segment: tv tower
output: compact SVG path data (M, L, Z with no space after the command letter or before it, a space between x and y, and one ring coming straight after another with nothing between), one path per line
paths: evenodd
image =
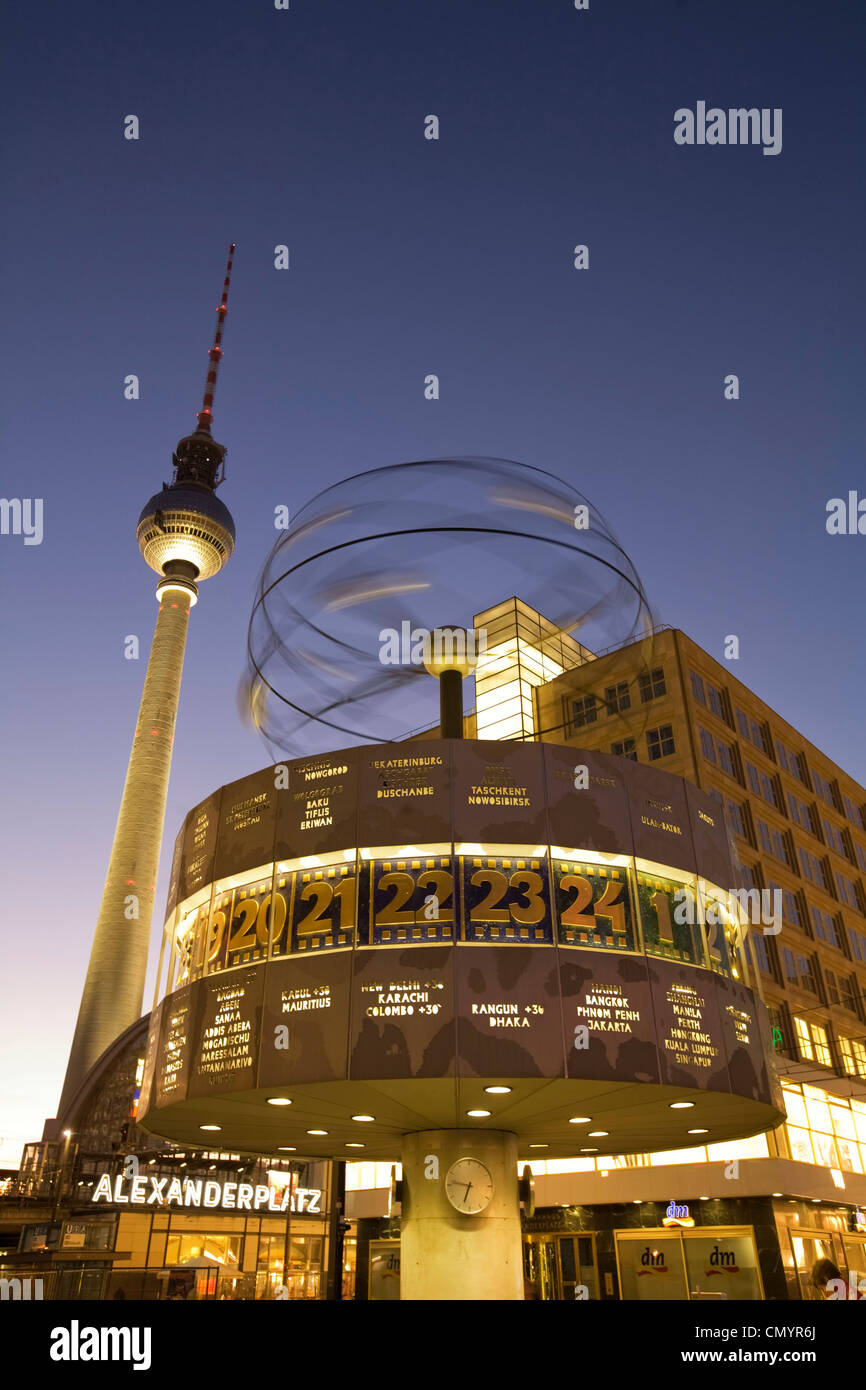
M109 1044L140 1016L189 612L197 600L197 584L220 571L232 554L235 536L233 518L214 492L224 477L225 447L214 440L211 433L213 401L220 362L234 245L230 249L202 405L196 431L180 440L173 456L174 479L146 503L137 525L138 545L147 564L161 576L156 588L159 608L102 899L58 1112L62 1120L90 1068Z

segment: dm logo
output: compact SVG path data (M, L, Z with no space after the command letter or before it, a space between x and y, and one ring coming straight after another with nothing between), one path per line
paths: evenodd
M694 1219L690 1217L688 1205L679 1205L672 1201L666 1210L662 1225L666 1227L694 1227Z

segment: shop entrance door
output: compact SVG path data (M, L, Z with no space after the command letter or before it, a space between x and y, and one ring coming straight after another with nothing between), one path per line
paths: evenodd
M569 1301L598 1298L598 1280L594 1233L576 1235L532 1235L524 1237L524 1273L526 1298L547 1301Z

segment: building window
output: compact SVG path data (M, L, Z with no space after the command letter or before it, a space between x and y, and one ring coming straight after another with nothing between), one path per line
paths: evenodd
M819 859L804 847L799 847L799 858L802 872L805 877L826 891L828 887L823 865Z
M866 964L866 935L849 926L848 932L851 949L854 959Z
M801 754L792 752L781 740L776 740L776 750L779 763L785 770L797 778L804 786L808 787L805 761Z
M770 756L770 743L764 727L749 716L742 709L736 708L736 719L737 727L741 736L750 741L765 755Z
M762 850L768 854L772 854L770 831L766 823L760 819L757 819L756 823L759 843Z
M639 675L638 680L640 693L642 702L648 702L653 699L666 694L666 686L663 668L655 668L649 673Z
M583 727L597 721L597 707L595 695L588 695L572 701L572 714L573 722L576 727Z
M838 1048L843 1069L847 1075L866 1078L866 1044L858 1039L852 1039L838 1036Z
M800 987L810 993L817 995L818 991L816 977L814 971L814 958L797 954L796 961Z
M628 682L621 682L615 685L607 687L605 691L605 704L607 713L610 714L630 709L630 698Z
M847 848L841 830L824 816L822 823L825 833L825 840L828 845L842 855L847 857Z
M799 954L795 955L789 948L783 948L781 953L785 980L814 995L818 993L812 958Z
M817 770L813 769L812 779L816 793L829 805L837 810L837 801L833 786Z
M862 812L846 794L843 798L845 813L850 821L856 826L861 829L866 829L864 822Z
M697 701L706 706L706 698L703 679L696 673L690 669L690 678L693 696Z
M637 762L637 756L635 739L631 738L627 738L611 744L611 752L615 755L626 757Z
M773 852L776 858L790 867L793 867L793 855L787 835L777 830L773 830L772 834L773 848Z
M785 918L797 926L802 928L802 916L799 899L797 894L789 890L783 890L783 896L784 914Z
M742 838L748 838L745 825L743 810L739 803L728 800L727 805L728 814L730 823L735 833Z
M814 933L817 938L838 949L839 941L833 917L828 913L815 905L811 905L810 910Z
M862 870L866 871L866 850L858 843L855 845L857 862Z
M763 772L760 773L761 789L761 794L768 803L780 808L780 802L774 778Z
M726 717L723 692L709 682L707 682L707 693L709 709L719 718L726 721Z
M733 747L721 739L716 740L717 751L720 767L731 777L738 780L735 763Z
M699 735L703 756L709 761L713 763L717 762L715 750L714 740L711 734L699 725Z
M755 767L751 762L746 761L745 765L748 784L751 790L772 805L779 808L779 798L777 789L773 778Z
M742 878L744 886L750 889L761 889L760 877L755 866L752 866L744 863L740 863L740 877Z
M169 1233L166 1244L165 1265L176 1265L211 1263L222 1267L224 1271L236 1271L241 1267L242 1259L243 1236L239 1234L189 1233Z
M835 876L838 888L840 898L850 906L856 910L861 910L859 897L855 883L840 872L836 872Z
M810 1022L800 1017L795 1016L794 1021L797 1039L798 1050L802 1060L813 1060L826 1067L832 1067L832 1059L830 1051L826 1027L820 1024Z
M647 739L648 756L650 760L656 760L674 754L675 748L673 729L671 725L664 725L656 729L648 730L646 735Z
M793 1050L789 1026L785 1011L780 1007L768 1005L768 1017L771 1028L772 1044L773 1048L784 1051L790 1054Z
M750 933L747 939L747 951L751 951L759 969L764 973L772 977L773 973L768 947L767 939L760 933Z
M855 977L836 975L831 969L824 969L827 986L828 1002L853 1013L857 1014Z
M789 792L787 797L790 815L795 822L814 836L817 832L817 817L813 809L795 795Z

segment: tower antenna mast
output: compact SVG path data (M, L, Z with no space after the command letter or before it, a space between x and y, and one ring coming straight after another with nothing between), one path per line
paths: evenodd
M212 421L212 410L219 366L223 353L221 345L227 309L227 301L229 291L235 244L230 244L226 273L220 303L217 310L217 321L213 346L209 350L208 356L210 364L206 380L202 409L197 414L199 430L210 433Z

